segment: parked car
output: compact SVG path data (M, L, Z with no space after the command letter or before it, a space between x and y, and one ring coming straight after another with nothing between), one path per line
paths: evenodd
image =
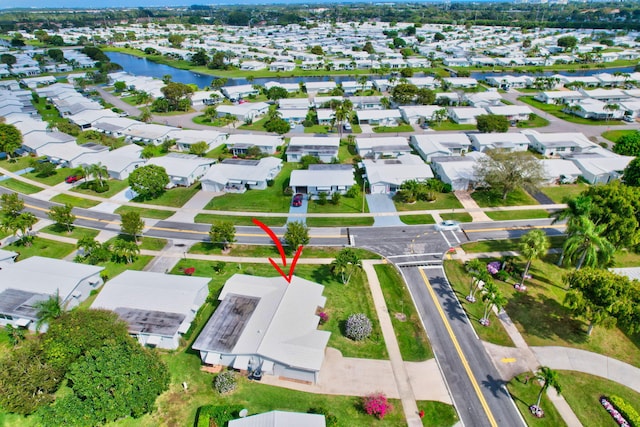
M65 182L69 184L75 183L76 182L83 178L81 175L70 175L65 178Z
M446 220L439 223L435 226L436 230L441 231L461 231L460 227L459 222L452 220Z
M292 206L295 207L300 207L302 204L303 198L303 194L298 193L294 195L292 199Z

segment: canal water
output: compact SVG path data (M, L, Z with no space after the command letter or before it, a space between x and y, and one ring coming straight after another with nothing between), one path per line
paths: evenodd
M210 85L215 76L201 74L193 71L179 69L166 65L157 63L131 55L118 52L105 52L111 61L122 66L123 70L133 75L148 76L161 79L165 75L171 75L173 81L188 84L194 84L202 88ZM352 75L329 75L325 76L283 77L254 78L250 83L246 78L228 78L228 85L256 84L261 86L270 81L278 81L282 83L292 83L297 84L302 81L316 82L333 80L337 83L344 81L352 81L357 78ZM549 71L533 74L537 76L550 76L556 74L561 74L573 76L587 76L606 72L611 74L616 72L627 73L633 72L634 67L617 67L619 68L579 70L572 72L563 72ZM479 72L472 72L471 77L480 80L490 77L508 75L518 75L517 73ZM387 78L388 76L375 76L375 78ZM422 75L416 72L416 76Z

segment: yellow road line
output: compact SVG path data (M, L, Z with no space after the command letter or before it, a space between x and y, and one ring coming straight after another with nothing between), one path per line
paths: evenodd
M439 314L443 322L453 344L459 356L471 383L489 420L490 424L495 427L499 427L485 399L473 374L467 360L462 351L458 341L448 321L435 293L426 276L423 269L419 269L420 273Z

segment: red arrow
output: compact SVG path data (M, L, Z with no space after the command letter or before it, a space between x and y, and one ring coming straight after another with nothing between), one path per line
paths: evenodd
M281 256L283 266L287 266L286 256L285 252L280 240L272 230L266 225L253 217L252 222L255 224L268 234L275 244ZM302 252L303 247L304 246L300 245L297 250L292 261L288 274L285 274L283 270L277 264L272 258L268 258L271 264L288 283L291 283L295 268L297 262Z

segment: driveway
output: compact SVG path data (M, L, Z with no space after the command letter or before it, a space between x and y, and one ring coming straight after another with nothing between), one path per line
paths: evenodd
M382 227L391 226L400 226L404 225L397 214L397 211L393 202L390 194L368 194L366 197L370 213L383 214L383 215L374 216L374 226Z
M287 223L292 222L301 222L306 225L306 218L303 216L297 216L294 214L299 214L303 215L307 213L308 207L308 195L305 194L302 200L301 206L295 207L290 204L290 208L289 212L290 216L287 219Z

